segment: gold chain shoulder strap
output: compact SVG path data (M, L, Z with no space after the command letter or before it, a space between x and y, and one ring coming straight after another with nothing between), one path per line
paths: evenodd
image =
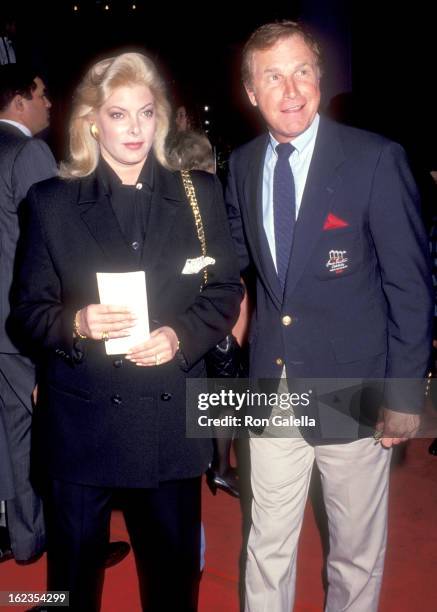
M201 246L202 256L206 256L207 252L205 236L202 218L198 204L195 190L189 171L185 170L181 170L181 175L185 191L193 213L197 235ZM207 267L203 267L203 286L207 285L208 277Z

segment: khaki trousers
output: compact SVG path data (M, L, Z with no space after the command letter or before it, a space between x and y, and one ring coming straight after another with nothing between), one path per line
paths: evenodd
M328 559L328 590L326 612L377 612L386 548L389 471L391 452L368 438L345 444L311 446L301 436L286 438L251 437L250 442L253 498L252 507L252 524L248 543L245 612L290 612L294 606L297 548L314 459L320 471L329 526L330 551Z

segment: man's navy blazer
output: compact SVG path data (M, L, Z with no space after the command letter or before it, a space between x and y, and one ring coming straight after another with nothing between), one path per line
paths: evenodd
M427 237L421 220L419 195L402 147L378 135L338 124L322 117L320 122L297 222L284 295L282 293L263 227L262 210L263 165L269 137L265 134L236 150L231 156L227 198L228 213L242 271L251 264L256 268L257 282L256 306L249 336L251 377L279 378L285 364L288 378L420 378L426 374L431 350L432 292ZM419 411L419 399L404 401L398 397L390 408L412 412Z

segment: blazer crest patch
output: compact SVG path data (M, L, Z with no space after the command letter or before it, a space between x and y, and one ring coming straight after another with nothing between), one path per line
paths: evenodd
M347 250L330 250L328 260L325 264L329 271L334 273L339 274L348 268Z

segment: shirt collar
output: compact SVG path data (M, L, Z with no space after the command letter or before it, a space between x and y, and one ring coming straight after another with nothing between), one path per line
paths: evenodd
M123 185L121 180L116 173L104 159L101 155L100 157L97 170L99 177L102 181L106 189L111 192L118 187L129 188L135 188L140 184L143 186L147 186L150 191L153 191L154 181L154 175L155 159L152 151L150 151L141 170L135 185Z
M316 114L315 118L309 127L301 134L294 139L290 142L300 155L308 147L315 138L317 133L320 118L319 114ZM277 156L276 147L279 143L273 136L270 132L269 145L273 153Z
M20 130L23 134L29 137L32 137L32 134L29 128L23 124L20 123L12 120L6 119L0 119L0 122L3 122L11 125L15 127Z

